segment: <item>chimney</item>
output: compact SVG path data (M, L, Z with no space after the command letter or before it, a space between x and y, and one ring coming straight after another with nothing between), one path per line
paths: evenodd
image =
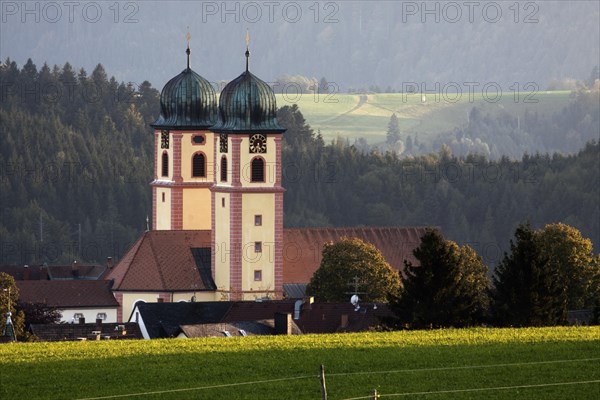
M102 331L102 319L97 318L96 321L96 330L98 331Z
M75 259L72 264L72 275L74 279L77 279L79 276L79 267L77 262Z
M111 270L113 267L113 261L112 257L107 257L106 266L108 270Z
M157 300L158 303L163 303L164 301L165 300L161 297L158 297Z
M85 324L85 317L80 317L79 320L79 324Z
M26 264L24 265L23 274L23 280L27 281L30 280L30 270L28 265Z
M287 313L283 313L277 312L274 316L274 333L277 335L292 335L292 318L291 314Z
M342 314L341 317L341 328L346 328L348 325L348 315L346 314Z

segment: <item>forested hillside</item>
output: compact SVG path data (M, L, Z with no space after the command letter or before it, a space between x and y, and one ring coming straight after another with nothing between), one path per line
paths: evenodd
M491 161L482 156L454 157L446 145L439 153L401 159L393 153L364 153L342 141L327 145L304 123L300 111L293 106L280 109L280 120L283 126L293 127L286 132L284 154L285 222L287 226L378 226L397 225L440 226L446 237L461 243L469 243L489 263L497 263L518 223L529 220L535 227L559 221L576 227L597 246L600 238L600 150L598 142L589 143L576 155L539 155L525 156L521 161L512 161L505 157L497 161Z
M30 61L20 71L14 63L7 62L8 67L1 69L0 81L13 84L3 88L0 116L0 201L1 207L0 236L2 243L2 263L67 262L74 260L101 261L108 256L119 256L144 228L146 215L151 215L151 193L148 185L152 175L151 155L153 151L151 130L148 125L157 117L158 93L147 81L139 87L128 86L108 77L100 64L89 76L83 69L75 71L68 62L62 68L43 66L39 71Z
M101 262L108 256L119 257L146 227L146 216L151 215L152 131L148 125L158 116L158 92L146 81L139 87L125 85L108 76L100 64L89 75L83 70L76 71L68 63L61 67L37 67L29 61L22 69L8 60L0 70L0 81L15 84L3 87L0 109L0 220L1 264L48 263L69 262L74 259ZM528 219L535 226L561 221L577 228L597 246L600 242L600 148L597 142L589 143L575 155L530 155L517 162L504 158L493 162L481 156L454 157L446 145L436 154L402 158L392 153L365 153L342 141L327 143L306 124L296 105L279 109L280 123L289 129L284 135L285 226L340 226L433 225L441 227L446 237L461 243L469 242L490 265L496 264L518 224ZM569 127L588 123L589 103L579 96L567 108L550 119L530 122L532 129L542 130L551 123L555 133L564 130L564 136L556 134L557 148L569 149ZM488 137L504 135L489 124Z

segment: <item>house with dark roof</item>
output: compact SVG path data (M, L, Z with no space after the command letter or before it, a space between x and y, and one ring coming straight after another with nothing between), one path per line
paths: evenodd
M19 301L25 303L40 303L58 309L62 315L61 322L73 323L72 322L101 320L105 322L117 323L117 312L119 305L112 293L110 282L103 280L48 280L30 281L15 281L20 293Z
M154 124L154 178L152 182L152 229L144 233L105 278L113 282L114 295L119 304L117 319L122 321L128 318L140 302L194 302L279 300L285 297L299 299L304 296L306 285L320 264L323 244L347 237L355 237L375 245L395 269L402 271L404 260L415 261L411 252L417 246L426 228L335 228L283 229L282 137L286 130L278 123L276 99L271 86L250 72L249 36L246 38L245 71L228 83L218 97L208 81L190 68L191 51L188 43L186 68L167 82L160 93L160 114ZM274 318L271 312L259 320ZM175 331L162 327L169 336Z
M315 304L310 301L273 301L234 301L187 303L137 303L129 321L138 323L144 339L178 337L196 337L213 336L217 337L234 336L281 334L356 332L369 330L379 325L391 314L385 305L365 304L358 308L349 303L331 303Z

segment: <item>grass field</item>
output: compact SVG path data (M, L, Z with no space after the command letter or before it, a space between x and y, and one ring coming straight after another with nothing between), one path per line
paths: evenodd
M374 388L383 396L423 399L595 399L600 392L600 327L569 328L559 327L538 329L473 329L283 337L254 337L136 341L0 344L0 398L5 399L253 399L320 399L319 365L324 363L329 399L367 398Z
M527 110L548 115L565 107L570 99L570 91L558 91L516 92L509 89L497 93L502 95L496 103L492 101L496 93L490 92L487 99L482 95L481 88L473 90L473 95L469 96L469 87L464 87L461 96L451 92L444 95L427 94L424 99L421 94L337 94L325 95L321 94L285 95L280 94L276 96L278 106L297 104L308 123L317 133L319 129L327 142L339 136L350 139L352 144L354 138L364 137L369 143L374 144L384 141L390 116L394 113L398 116L402 133L417 134L421 140L429 140L438 133L452 130L467 123L467 116L472 107L477 107L486 113L494 114L505 111L514 116L521 115Z

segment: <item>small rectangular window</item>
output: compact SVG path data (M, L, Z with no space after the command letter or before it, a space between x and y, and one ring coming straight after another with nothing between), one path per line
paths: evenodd
M162 201L164 204L165 200L165 192L162 192Z
M262 226L262 215L255 215L254 218L254 225L257 226Z
M254 245L255 253L261 253L262 251L262 242L258 242L257 240Z
M225 207L225 199L223 196L222 200L221 204L222 202L222 207Z
M254 281L262 281L262 270L254 270Z

